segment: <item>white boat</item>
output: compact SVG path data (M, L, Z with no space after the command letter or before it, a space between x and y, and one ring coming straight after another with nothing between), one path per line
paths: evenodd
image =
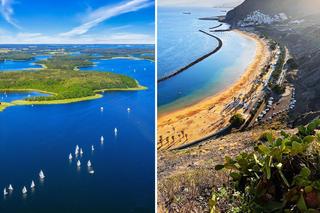
M69 160L73 160L71 159L73 158L71 152L69 155Z
M45 176L42 170L40 170L39 175L40 178L43 179L45 178Z
M79 146L77 144L75 150L75 155L78 155L79 153Z
M90 174L94 174L94 170L90 170L89 172Z
M79 159L77 162L77 166L80 167L81 165L81 163Z
M22 193L25 194L27 193L27 190L25 186L24 186L22 190Z
M114 130L115 135L117 135L117 133L118 131L116 127Z
M13 191L13 187L10 183L8 189L11 191Z
M8 193L7 189L5 188L4 187L3 194L5 195L9 194Z
M30 187L32 190L35 186L35 184L33 180L32 181Z
M80 150L80 155L83 155L83 151L81 147Z
M132 110L129 108L127 108L127 111L130 112Z
M92 151L96 150L94 149L94 145L92 145L91 148Z
M91 161L89 160L88 159L87 166L89 167L93 166L92 165Z
M104 111L104 107L100 107L100 111Z

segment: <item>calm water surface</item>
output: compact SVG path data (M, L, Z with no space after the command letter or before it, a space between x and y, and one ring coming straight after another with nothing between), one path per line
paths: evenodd
M149 90L132 92L116 92L104 93L104 98L72 104L60 105L28 106L10 107L0 114L0 152L1 170L0 187L4 187L11 183L15 189L12 194L0 198L0 212L38 213L77 212L135 212L139 213L148 212L154 212L154 130L154 63L142 60L134 60L119 59L113 60L96 61L97 65L86 70L113 71L117 73L127 74L137 79L141 85L147 86ZM83 148L84 154L80 159L82 163L81 168L77 168L75 159L69 162L68 157L69 153L74 151L76 144ZM91 160L95 174L89 174L86 164L87 160ZM44 182L39 182L38 173L42 168L46 176ZM27 196L22 196L21 189L25 184L28 188ZM31 180L35 180L36 186L34 191L29 190ZM99 143L101 134L105 137L104 144ZM114 128L118 128L118 135L114 136ZM91 152L91 145L95 145L95 151ZM100 111L100 106L104 107L104 112ZM132 108L129 114L126 108Z
M38 61L47 59L50 56L37 56L33 58L35 59L30 60L20 61L16 61L8 60L0 62L0 71L14 71L26 69L37 68L42 68L42 66L35 63L36 62Z
M225 32L223 33L212 33L223 39L223 47L219 52L211 56L180 74L170 79L158 84L158 105L160 114L175 110L195 103L221 91L237 81L254 58L256 46L254 41L235 32ZM190 62L215 48L217 44L215 40L208 36L202 39L197 34L198 29L202 29L209 33L211 27L219 25L217 21L198 20L197 17L209 17L223 14L220 9L204 9L198 10L190 9L183 9L183 11L190 11L192 15L186 15L182 14L181 9L168 9L160 10L160 16L165 14L170 17L163 21L173 19L180 20L182 24L180 22L171 22L159 23L161 29L164 35L168 28L170 37L167 36L171 42L160 42L158 52L159 57L158 77L167 73L169 66L181 67L185 65L186 61ZM187 38L179 37L184 29L187 32L191 31L190 26L194 30ZM169 44L176 40L180 41L184 44L177 48ZM166 45L171 52L163 54ZM178 27L178 32L175 34L171 33ZM223 25L220 29L228 28L228 25ZM187 22L194 23L191 25L183 24ZM159 29L159 37L162 37L161 31ZM166 28L160 25L167 26Z

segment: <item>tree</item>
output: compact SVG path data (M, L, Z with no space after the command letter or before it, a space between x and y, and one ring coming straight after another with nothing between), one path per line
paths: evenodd
M235 128L239 128L244 124L245 120L242 115L243 114L236 113L238 114L236 114L231 117L229 123L230 121L231 126Z

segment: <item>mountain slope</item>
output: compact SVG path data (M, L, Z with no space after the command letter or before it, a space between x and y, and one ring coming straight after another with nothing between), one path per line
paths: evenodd
M262 12L266 14L272 15L282 13L284 13L293 18L299 18L319 12L320 8L320 1L316 0L280 0L282 1L276 0L246 0L242 4L227 13L226 20L230 24L234 25L240 20L244 19L247 15L256 10L260 10Z
M292 114L291 119L296 125L307 123L314 118L320 115L320 27L320 0L315 0L247 0L229 12L226 17L226 21L237 28L237 23L245 18L253 12L258 10L267 15L273 15L281 13L285 13L290 19L282 24L275 24L256 26L254 29L287 46L291 54L297 63L299 67L298 73L289 73L286 79L296 87L296 96L297 102L295 111Z

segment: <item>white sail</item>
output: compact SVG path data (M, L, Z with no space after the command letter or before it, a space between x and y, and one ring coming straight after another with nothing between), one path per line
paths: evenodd
M31 183L30 189L31 187L31 189L35 187L35 184L33 180Z
M87 166L89 167L93 166L92 165L91 161L89 160L88 159Z
M27 193L27 190L25 186L24 186L22 190L22 193L25 194Z
M127 111L130 112L132 110L129 108L127 108Z
M81 163L79 159L77 162L77 166L80 167L81 165Z
M10 184L8 188L10 191L13 191L13 186Z
M117 135L117 133L118 131L116 127L114 130L115 135Z
M71 152L69 155L69 160L73 160L71 159L73 158Z
M8 189L4 188L3 194L6 195L8 194L7 190Z
M95 171L94 170L90 170L89 172L90 174L94 174Z
M100 107L100 111L104 111L104 107Z
M80 155L83 155L83 151L81 147L80 150Z
M39 175L40 178L43 179L45 178L45 176L42 170L40 170Z
M102 143L104 141L104 137L102 135L100 139Z
M95 150L93 144L91 147L92 152L93 151Z

